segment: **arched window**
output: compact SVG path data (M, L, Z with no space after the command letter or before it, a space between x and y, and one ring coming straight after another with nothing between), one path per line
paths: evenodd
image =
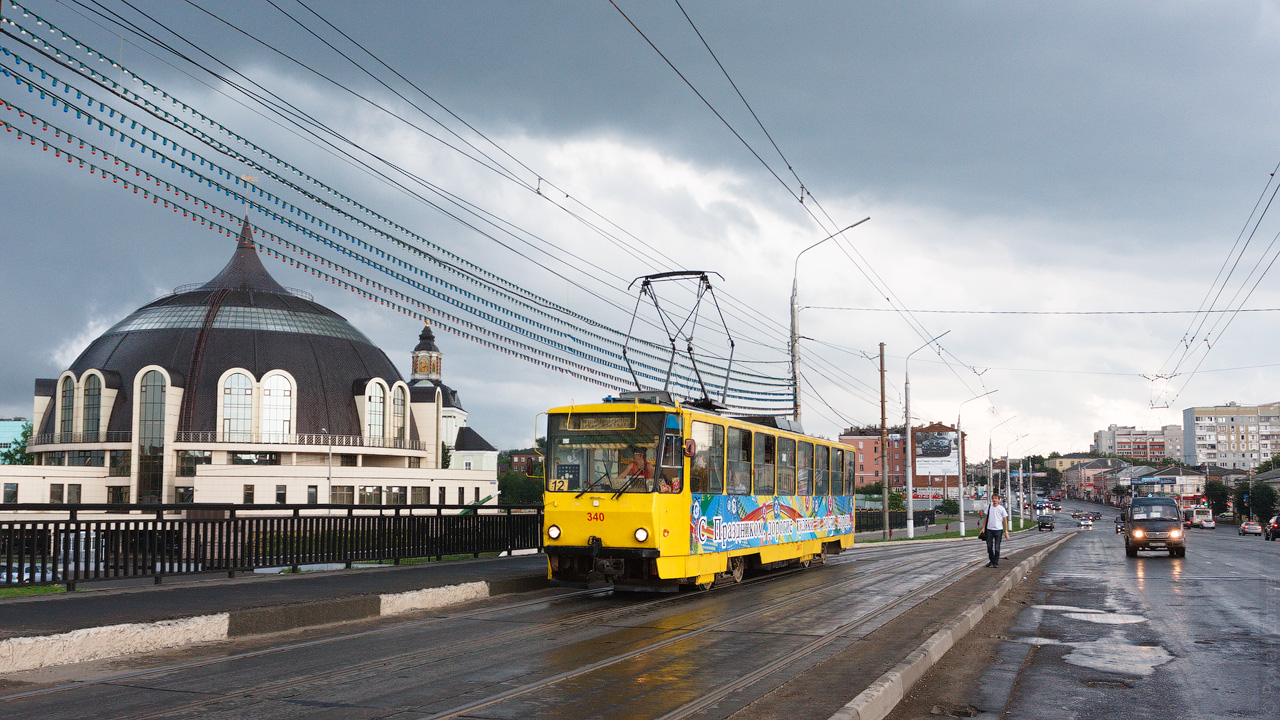
M64 441L71 441L74 430L74 412L75 384L72 378L68 377L62 381L61 392L61 413L60 430Z
M366 410L367 427L366 438L384 438L384 415L385 395L381 385L375 382L371 382L368 387Z
M226 378L223 387L223 426L224 442L250 442L252 430L252 380L244 373L234 373Z
M83 409L84 413L82 430L87 436L94 436L100 431L101 382L97 375L89 374L85 379ZM95 437L89 437L91 441L99 439Z
M405 446L403 442L406 438L406 394L403 387L397 386L393 392L393 402L392 435L397 442L397 446L401 447Z
M138 402L139 412L138 445L138 501L142 503L158 503L162 501L165 426L165 404L166 382L163 374L155 370L150 370L142 378Z
M292 431L291 425L292 407L292 388L288 379L281 375L272 375L263 382L262 415L262 431L265 442L285 442Z

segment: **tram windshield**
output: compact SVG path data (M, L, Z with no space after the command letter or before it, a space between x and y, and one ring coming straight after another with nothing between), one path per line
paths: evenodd
M659 441L664 425L665 413L608 413L604 414L552 414L548 421L548 443L550 466L547 475L547 490L553 492L583 492L589 490L636 493L656 492L662 475L659 468Z

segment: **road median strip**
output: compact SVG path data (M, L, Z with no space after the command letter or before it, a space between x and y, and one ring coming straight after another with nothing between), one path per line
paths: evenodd
M1024 560L1005 576L986 598L969 606L894 667L882 675L862 692L831 716L830 720L880 720L889 715L913 685L931 668L962 638L980 622L984 616L998 605L1008 592L1020 582L1045 558L1073 536L1068 534Z
M85 628L49 635L11 637L0 641L0 675L49 667L176 648L188 645L418 611L432 610L499 595L532 590L548 586L544 574L493 581L480 581L394 593L364 595L326 600L255 608L153 622L120 624Z

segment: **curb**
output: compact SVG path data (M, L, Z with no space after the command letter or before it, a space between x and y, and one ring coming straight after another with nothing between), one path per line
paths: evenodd
M51 635L8 638L0 641L0 675L133 654L150 652L193 644L411 612L436 609L484 598L548 587L546 576L540 574L494 581L481 581L388 594L368 595L288 605L257 608L146 623L132 623L87 628Z
M891 712L915 683L944 656L947 651L979 623L983 617L1000 603L1004 596L1047 556L1072 537L1074 533L1065 536L1023 561L1008 574L985 600L973 604L932 636L893 668L881 676L865 690L831 716L830 720L881 720Z

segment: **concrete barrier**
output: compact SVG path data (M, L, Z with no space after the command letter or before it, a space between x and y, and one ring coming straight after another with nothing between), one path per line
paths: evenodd
M830 720L881 720L889 714L903 698L908 690L954 646L962 637L979 624L983 617L998 605L1005 595L1048 555L1073 536L1069 534L1020 563L1002 580L984 600L970 606L932 636L893 668L881 676L861 693L831 716Z
M548 587L545 575L488 582L474 582L388 594L370 595L250 609L147 623L124 624L86 628L52 635L17 637L0 640L0 675L48 667L174 648L193 644L418 611L437 609L493 596Z

